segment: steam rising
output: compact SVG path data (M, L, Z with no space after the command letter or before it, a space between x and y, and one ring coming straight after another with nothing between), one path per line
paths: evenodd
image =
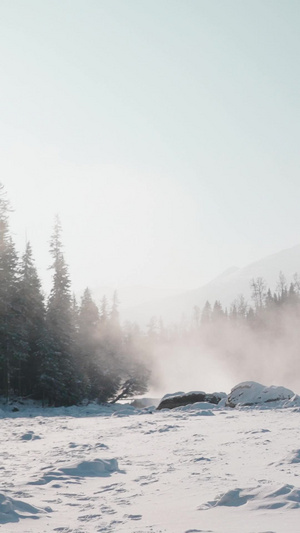
M163 392L202 390L209 392L221 390L227 392L239 382L251 380L270 385L282 385L300 393L300 327L300 296L296 277L288 289L284 276L281 273L276 293L267 292L265 282L260 278L252 281L252 298L255 306L250 307L241 295L233 304L229 312L223 310L220 302L216 302L212 310L207 302L200 318L199 309L195 307L192 323L165 329L163 341L161 332L157 332L154 348L156 364L153 383L154 391Z

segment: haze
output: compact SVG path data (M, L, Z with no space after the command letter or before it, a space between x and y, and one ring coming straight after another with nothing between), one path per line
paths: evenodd
M173 289L197 288L231 265L242 266L258 258L298 243L300 222L298 169L299 165L299 36L300 10L298 1L219 1L177 0L147 1L136 0L76 1L2 0L0 9L1 83L0 161L2 179L14 209L11 221L16 248L23 250L26 238L31 241L40 274L47 286L48 248L55 213L59 213L62 221L66 256L75 290L82 290L86 286L108 285L118 288L129 285L143 285Z

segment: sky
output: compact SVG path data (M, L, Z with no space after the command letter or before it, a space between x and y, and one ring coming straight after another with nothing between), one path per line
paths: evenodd
M300 242L300 186L299 173L300 5L298 0L63 0L2 0L0 7L0 157L1 179L12 205L11 228L17 248L22 253L27 239L31 242L39 272L46 286L49 281L49 242L56 213L61 217L65 253L75 291L106 285L116 288L141 285L180 290L199 287L232 265L241 266Z

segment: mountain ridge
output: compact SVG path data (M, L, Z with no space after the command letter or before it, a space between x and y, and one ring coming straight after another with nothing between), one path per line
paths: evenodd
M216 300L220 301L224 308L228 308L233 301L241 294L249 301L251 296L250 283L253 278L261 277L265 279L267 287L274 291L281 271L285 275L288 283L292 282L292 277L295 273L300 272L300 243L294 246L269 255L240 268L234 267L229 268L206 284L197 288L177 294L154 300L150 302L123 309L121 319L136 322L143 326L147 324L152 316L161 317L163 321L167 323L180 321L184 315L186 319L191 318L194 306L199 306L201 310L208 299L212 305Z

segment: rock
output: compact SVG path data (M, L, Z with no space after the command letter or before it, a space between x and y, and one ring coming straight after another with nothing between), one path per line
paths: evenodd
M164 396L158 406L156 410L167 409L171 409L195 403L202 402L210 403L216 405L226 396L224 393L216 393L208 394L202 391L193 392L185 393L182 392L174 394Z
M242 406L249 406L260 405L277 402L285 400L289 400L295 396L294 392L281 386L275 386L267 387L258 383L250 381L247 381L239 384L233 388L228 396L226 403L226 406L234 408L239 405Z

